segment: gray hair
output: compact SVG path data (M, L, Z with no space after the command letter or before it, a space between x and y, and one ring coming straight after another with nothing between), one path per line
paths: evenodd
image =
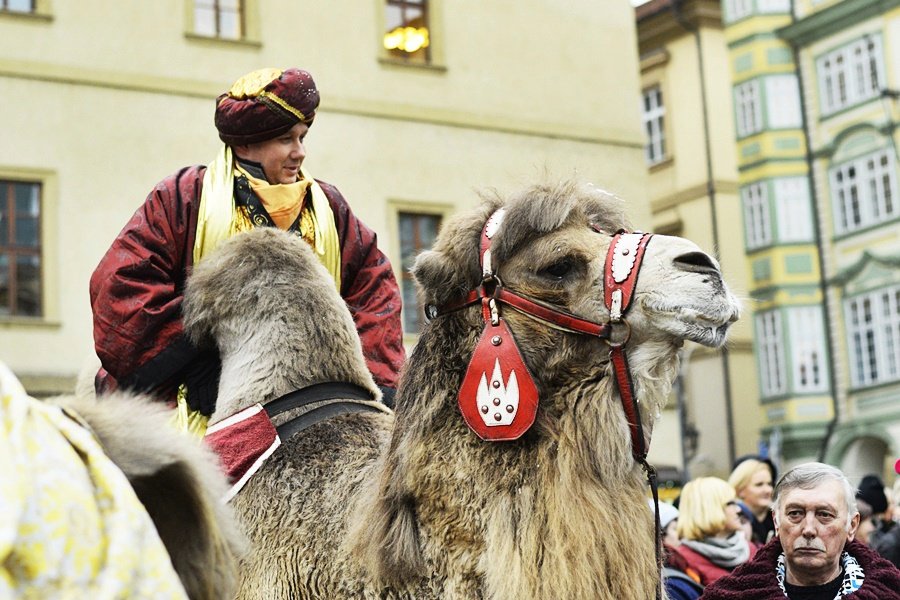
M797 466L784 473L777 483L774 490L773 511L777 519L784 496L790 491L797 488L806 490L813 489L823 482L836 481L840 483L844 493L845 501L848 512L847 519L848 528L853 517L858 511L854 488L844 474L840 470L833 466L817 462L809 462Z

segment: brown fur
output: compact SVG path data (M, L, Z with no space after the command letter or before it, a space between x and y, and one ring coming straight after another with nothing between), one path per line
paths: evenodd
M254 546L246 562L239 598L500 598L651 599L659 587L652 526L641 469L632 458L626 420L610 378L607 346L600 340L560 331L507 308L502 309L538 387L542 399L534 427L516 442L482 442L466 427L458 412L456 395L484 321L475 307L436 318L425 328L401 378L395 414L344 415L316 425L285 443L233 501ZM194 336L215 338L225 365L215 421L242 407L269 400L301 386L335 377L371 385L347 310L305 244L278 231L256 231L238 236L198 266L186 293L186 327ZM602 302L603 263L610 238L586 227L592 221L610 233L625 225L621 201L588 185L566 182L534 186L506 200L493 193L478 209L446 223L433 250L419 256L414 271L426 301L440 304L455 299L479 284L478 239L486 218L500 205L507 206L506 220L495 238L493 250L500 277L509 288L588 319L602 321L608 316ZM737 317L737 306L711 265L697 273L682 257L700 250L685 240L659 236L649 246L633 311L630 356L647 432L667 396L676 367L676 350L685 338L720 344L725 327ZM556 278L561 263L570 271Z

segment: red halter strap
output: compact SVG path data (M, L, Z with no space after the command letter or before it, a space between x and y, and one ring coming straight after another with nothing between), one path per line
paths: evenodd
M517 439L532 425L511 427L501 434L500 425L493 427L481 417L494 409L478 405L473 399L479 392L479 376L486 380L492 360L507 367L509 372L524 373L531 379L521 357L511 332L500 316L500 305L506 305L544 323L569 332L599 337L609 343L614 375L630 431L632 454L637 461L646 464L647 447L640 416L640 410L624 348L629 337L614 343L609 340L613 323L627 324L623 318L631 305L644 253L653 234L619 232L615 234L607 252L604 279L604 302L610 313L610 323L596 323L528 298L505 288L494 272L491 253L491 240L503 221L504 209L499 209L486 221L480 241L479 254L483 280L481 285L460 300L438 307L432 305L426 306L426 314L431 319L481 302L485 329L474 353L460 391L459 405L468 425L483 439L496 440ZM506 391L502 384L503 368L492 376L492 385ZM493 348L484 343L488 329L500 327L493 334ZM603 234L598 227L592 224L592 228Z
M615 235L607 253L605 272L604 299L606 307L610 310L610 322L622 322L623 317L630 307L646 247L653 234L637 233L627 233L620 231ZM632 453L635 459L645 465L648 446L643 430L641 419L639 401L635 395L633 382L624 347L625 343L611 345L610 355L613 365L613 369L622 404L630 430Z

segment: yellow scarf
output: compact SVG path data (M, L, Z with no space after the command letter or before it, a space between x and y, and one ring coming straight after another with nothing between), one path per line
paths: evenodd
M238 232L253 226L236 207L233 196L235 163L230 146L225 145L214 161L209 164L203 181L192 262L196 264L223 241ZM332 276L337 289L341 290L341 274L340 245L333 213L322 188L305 169L301 168L302 181L288 186L267 186L261 181L258 189L274 190L259 195L268 210L270 204L276 211L284 209L289 204L284 195L290 193L296 185L295 193L307 185L311 191L311 207L302 206L303 218L308 218L312 224L312 248L316 255ZM254 184L254 191L258 191Z

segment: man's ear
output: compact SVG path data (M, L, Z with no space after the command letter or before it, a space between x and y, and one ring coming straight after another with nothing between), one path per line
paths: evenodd
M247 159L249 152L249 145L231 145L232 150L235 156L243 159Z
M858 511L852 518L848 529L848 540L853 540L858 529L860 522L860 515Z

